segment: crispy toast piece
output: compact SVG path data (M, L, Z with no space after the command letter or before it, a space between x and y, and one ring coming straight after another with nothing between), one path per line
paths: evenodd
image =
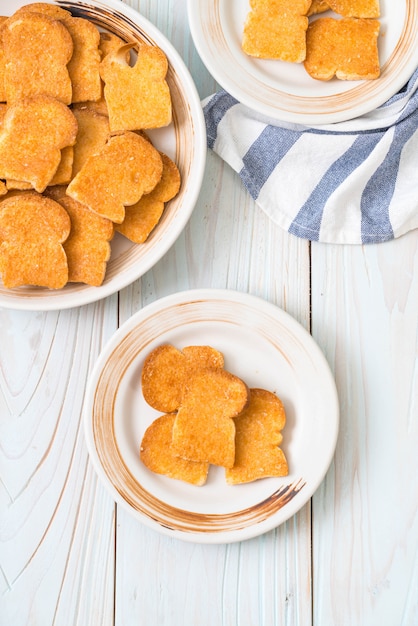
M379 20L350 18L335 19L323 16L310 24L307 33L307 54L304 66L309 75L318 80L328 81L335 76L342 80L371 80L380 77L380 68L377 42L380 28Z
M7 16L0 16L0 103L6 102L6 95L5 91L4 82L5 67L6 63L3 44L2 39L2 29L4 25L8 18Z
M8 196L0 203L0 270L4 286L10 288L25 285L31 285L47 287L54 289L62 288L68 280L68 269L67 260L62 244L68 238L71 227L70 219L67 213L60 204L35 192L29 191Z
M327 0L330 8L337 13L345 17L370 18L376 18L380 17L380 7L379 0Z
M169 344L163 344L150 352L145 360L141 375L142 393L147 403L156 410L166 413L171 413L177 411L181 404L188 380L191 374L199 369L210 367L224 368L224 359L223 354L210 346L188 346L180 350Z
M71 13L65 9L54 4L49 3L45 2L32 2L24 5L15 11L14 15L18 15L22 13L33 12L42 14L54 19L61 20L61 21L69 17L71 17Z
M39 95L29 98L25 98L7 107L0 132L0 178L30 183L36 191L43 192L55 174L62 158L61 152L65 147L74 145L77 132L77 121L69 108L57 99L43 95Z
M74 17L70 12L58 6L47 3L38 2L25 5L15 13L37 13L61 21L70 33L73 43L73 52L68 63L68 70L72 85L72 103L90 100L95 101L100 99L102 90L99 68L101 57L99 49L100 37L99 31L93 23L87 19Z
M307 13L311 4L311 0L250 0L251 9L247 16L243 31L242 48L245 53L258 58L269 59L277 59L289 62L302 63L306 55L306 31L308 27Z
M108 54L117 54L117 53L121 47L126 45L126 42L114 33L106 32L100 32L100 40L99 47L101 54L102 61ZM126 63L129 63L131 55L130 48L126 50L126 55L125 59Z
M225 467L233 467L235 458L235 426L233 418L237 416L245 407L248 401L248 387L242 380L224 369L218 368L207 368L199 371L189 379L185 393L175 419L173 428L172 449L174 453L184 459L208 463Z
M117 223L123 222L125 215L125 205L132 205L139 201L143 194L151 192L161 178L163 166L161 156L152 144L136 133L127 132L111 137L101 149L87 159L80 171L72 180L67 189L67 195L87 205L92 211Z
M178 193L181 181L180 177L180 173L175 163L164 153L160 153L163 164L163 171L161 180L149 194L143 195L139 202L126 208L124 221L120 224L115 225L115 229L134 243L141 243L145 242L152 231L160 220L165 208L165 203L172 199Z
M68 267L68 282L78 282L94 286L102 285L105 275L107 263L110 257L110 242L114 233L113 222L94 213L84 205L66 195L66 186L61 186L47 188L44 194L60 203L67 212L71 221L71 233L63 245L67 257Z
M54 175L48 184L53 186L54 185L65 185L69 183L72 177L73 171L74 146L65 146L61 151L61 158L57 169Z
M161 416L152 422L145 432L140 445L140 458L146 467L157 474L161 474L173 479L181 480L194 485L201 486L206 483L209 468L209 464L204 462L195 462L186 460L174 455L171 449L172 435L172 431L175 418L175 414L167 414Z
M100 114L88 106L76 105L71 109L77 121L78 127L76 142L74 148L73 170L72 177L75 177L80 171L90 156L101 150L105 145L110 136L110 131L108 117Z
M330 7L328 2L324 0L312 0L312 1L311 5L307 14L308 17L314 15L328 11Z
M68 105L72 99L72 86L68 66L73 53L73 40L68 30L61 22L43 14L28 12L17 12L4 23L2 28L3 50L5 59L4 86L7 104L11 104L25 98L40 94L51 96Z
M234 419L236 429L235 446L235 462L233 467L225 470L226 483L233 485L251 482L262 478L284 476L288 475L288 466L286 458L283 452L279 447L283 438L281 432L285 425L286 417L283 404L279 398L271 392L263 389L251 389L249 403L246 409Z
M100 35L99 31L93 23L86 19L74 17L69 17L64 20L64 24L68 30L72 38L74 48L72 57L68 64L68 69L72 84L72 103L87 101L97 101L101 98L102 92L102 85L99 70L101 59L101 55L99 49L100 39Z
M108 109L111 131L130 130L137 130L163 127L169 125L172 119L172 111L171 96L166 77L168 69L168 61L164 52L156 46L143 44L138 47L135 64L131 66L126 60L127 52L132 48L134 44L125 44L115 52L111 52L105 56L100 65L100 75L105 84L104 93Z
M101 60L103 60L107 54L117 52L125 43L122 39L113 33L104 32L100 32L99 51ZM86 108L86 107L102 115L108 116L108 109L105 97L104 96L104 82L100 78L101 90L100 98L95 100L88 100L81 104ZM131 54L130 49L126 51L126 63L129 63Z

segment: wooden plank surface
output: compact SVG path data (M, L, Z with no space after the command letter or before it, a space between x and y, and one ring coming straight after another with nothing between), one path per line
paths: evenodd
M417 321L418 317L418 233L414 231L395 241L375 246L344 247L312 245L312 333L323 349L335 373L341 405L341 425L334 463L325 481L314 497L313 528L314 624L412 626L418 621L417 519L418 483L416 447L418 439Z
M99 303L67 311L46 313L0 310L0 626L128 626L135 624L146 626L414 626L418 623L418 488L416 450L418 442L417 324L418 316L418 235L416 231L392 243L364 247L311 244L288 235L269 221L249 197L237 177L220 159L208 152L205 180L194 212L181 237L155 267L129 287ZM260 537L231 545L197 545L171 539L143 526L113 502L96 476L87 455L81 418L87 380L99 352L118 326L148 302L177 291L202 287L230 288L260 296L285 309L314 335L335 374L341 405L341 426L335 460L312 501L284 525ZM189 66L202 99L217 88L197 55L189 34L184 0L132 0L126 3L140 11L171 40Z

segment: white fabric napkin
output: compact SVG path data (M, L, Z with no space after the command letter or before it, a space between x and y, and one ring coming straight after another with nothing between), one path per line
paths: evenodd
M292 234L308 240L332 243L358 244L377 243L396 238L418 227L418 68L403 89L374 111L350 121L314 127L279 122L265 118L240 103L223 89L202 102L207 128L208 146L237 172L246 188L257 203L273 221Z

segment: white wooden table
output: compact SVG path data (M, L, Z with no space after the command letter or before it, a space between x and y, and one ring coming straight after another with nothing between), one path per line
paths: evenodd
M310 244L289 235L271 223L249 197L236 174L217 157L209 152L202 191L189 224L173 247L150 272L122 291L98 303L60 312L29 312L0 309L0 626L371 626L416 626L418 622L418 453L418 231L410 233L395 242L364 247ZM335 458L317 494L299 513L274 531L241 543L214 545L187 544L148 529L115 504L97 478L88 457L81 420L87 378L103 345L125 320L147 303L180 290L202 287L229 288L260 296L284 309L310 330L323 351L335 375L341 405L341 423ZM192 74L202 98L216 91L216 85L196 53L189 33L184 0L132 0L128 3L157 25L180 52Z

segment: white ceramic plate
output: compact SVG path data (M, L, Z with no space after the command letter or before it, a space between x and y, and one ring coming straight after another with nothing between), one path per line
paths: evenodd
M381 12L381 28L378 45L381 68L380 79L369 81L343 81L336 79L326 82L314 80L307 74L302 64L295 64L272 60L259 60L246 55L241 48L243 26L250 7L249 0L188 0L188 13L192 36L197 49L205 65L220 85L239 101L262 114L274 119L309 125L327 124L351 119L375 109L402 88L418 65L418 0L380 0ZM321 15L336 15L328 12Z
M160 47L165 53L170 64L167 79L171 91L173 107L173 122L169 127L149 132L154 144L176 162L182 175L182 186L178 195L167 204L161 221L144 244L135 245L117 233L112 242L112 252L104 282L99 288L76 283L72 283L57 291L35 287L5 289L0 281L0 306L17 309L40 310L64 309L93 302L112 294L136 280L152 267L169 249L177 239L190 217L199 193L204 172L206 156L206 131L199 96L191 76L182 59L171 44L156 27L127 5L117 0L62 1L56 0L55 4L72 11L74 15L92 20L99 28L111 31L130 41L143 41ZM7 3L7 14L11 14L29 1L11 0Z
M339 412L335 384L324 356L308 332L288 314L264 300L234 291L205 289L188 291L163 298L143 308L121 327L102 351L88 384L84 418L87 445L95 468L114 499L147 525L163 533L188 541L207 543L233 542L256 536L277 526L292 516L308 501L323 479L334 454L338 430ZM147 405L142 396L140 380L145 356L162 343L170 343L181 349L187 345L212 345L225 355L225 368L243 379L249 387L261 387L276 393L283 401L287 416L282 447L289 463L289 475L284 478L269 478L238 486L227 486L222 468L211 466L207 484L199 487L152 473L139 460L139 447L145 429L159 414Z

